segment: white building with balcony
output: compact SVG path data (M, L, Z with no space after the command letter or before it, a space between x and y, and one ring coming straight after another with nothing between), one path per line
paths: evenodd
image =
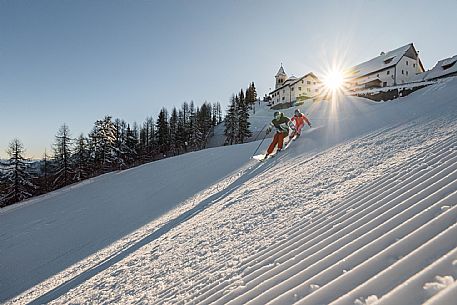
M424 68L417 51L412 43L388 52L387 53L383 52L378 56L368 61L362 63L353 67L347 72L349 81L349 89L354 91L380 87L388 87L410 83L416 76L416 75L424 72Z

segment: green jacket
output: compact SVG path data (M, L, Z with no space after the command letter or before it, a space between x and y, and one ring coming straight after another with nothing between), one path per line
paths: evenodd
M289 126L290 128L293 124L288 117L284 116L281 112L281 115L279 119L276 119L276 118L272 120L270 126L275 128L277 133L282 132L286 137L289 133Z

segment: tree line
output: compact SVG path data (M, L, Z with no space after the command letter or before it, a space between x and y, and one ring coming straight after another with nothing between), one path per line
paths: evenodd
M205 148L215 126L224 122L225 145L244 143L251 135L249 119L249 111L254 111L257 94L253 81L246 90L233 95L224 118L223 117L220 103L205 103L197 108L193 102L184 102L179 109L173 107L170 114L166 108L161 109L156 120L148 116L140 126L135 121L132 125L120 119L108 116L96 121L86 137L83 133L73 139L69 126L64 123L57 131L50 155L46 150L41 160L32 162L24 157L26 151L23 144L17 137L10 142L7 150L8 160L0 161L0 208L31 197L52 191L73 183L82 181L110 171L125 169L163 158Z
M257 100L257 93L253 81L246 90L245 93L242 89L238 94L233 94L230 100L230 102L224 122L224 129L225 141L224 145L232 145L246 142L247 139L252 136L252 132L250 130L250 123L249 121L250 111L255 112L255 104Z
M45 151L42 159L37 162L32 162L24 157L25 151L23 143L18 139L13 139L10 143L7 150L8 160L0 162L0 208L33 196L40 195L73 183L81 181L111 171L125 169L159 159L205 148L214 127L223 121L220 103L211 104L206 102L198 108L193 102L184 102L180 108L173 107L170 114L165 107L161 109L156 120L149 116L140 127L136 122L131 125L120 119L114 119L110 116L106 116L102 119L96 121L92 129L86 137L82 134L73 139L68 125L64 124L60 127L55 137L51 154Z

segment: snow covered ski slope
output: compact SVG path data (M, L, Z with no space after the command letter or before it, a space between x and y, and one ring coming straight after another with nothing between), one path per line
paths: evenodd
M214 179L212 184L167 213L15 297L6 303L97 304L407 304L455 304L457 289L457 79L453 78L418 91L407 97L384 103L375 103L358 98L344 97L336 102L308 103L305 107L314 128L308 130L283 153L263 164L249 158L259 142L236 146L244 152L235 156L248 161L222 179ZM22 207L0 216L0 221L8 219ZM259 111L256 119L272 117L268 111ZM225 148L218 148L218 152L231 159ZM204 161L209 150L196 155Z

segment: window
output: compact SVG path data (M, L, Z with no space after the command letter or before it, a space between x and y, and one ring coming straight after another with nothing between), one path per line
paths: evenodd
M303 89L300 87L298 87L298 90L301 91Z
M293 88L292 86L291 91L294 91L294 87Z
M377 77L379 77L379 73L378 72Z
M394 57L386 59L384 61L385 64L389 64L393 59Z
M387 73L388 76L390 74L390 70L388 70Z
M403 69L401 73L404 74L404 70Z
M417 64L413 63L413 67L417 66L415 65Z
M406 61L406 65L408 65L409 64L407 59Z
M315 92L318 92L318 89L315 89Z
M283 89L283 93L285 93L285 89Z
M387 86L387 82L383 82L383 87L386 87Z
M307 91L310 92L311 92L310 88L307 88Z
M285 100L285 97L282 97L282 100Z
M316 85L316 82L313 82L314 85Z
M456 62L457 61L452 61L454 62L447 63L442 65L443 70L446 70L454 66Z
M409 73L408 72L407 70L406 73L407 77Z
M306 82L308 83L306 84L311 85L311 82L309 81Z
M302 85L304 82L302 79L301 81Z

